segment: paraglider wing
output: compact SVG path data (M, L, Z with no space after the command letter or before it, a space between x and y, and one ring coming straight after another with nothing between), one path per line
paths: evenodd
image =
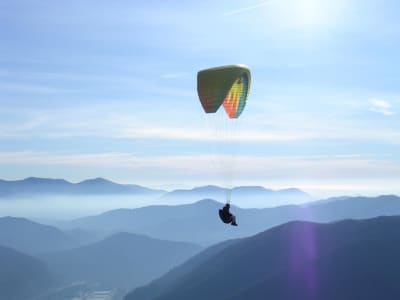
M230 118L238 118L242 112L246 104L249 87L249 79L248 75L245 71L233 84L223 102L224 109Z
M200 101L205 112L208 113L215 113L219 108L223 104L225 110L230 118L238 118L245 106L250 85L250 72L248 68L242 65L228 65L199 71L197 77L197 89Z

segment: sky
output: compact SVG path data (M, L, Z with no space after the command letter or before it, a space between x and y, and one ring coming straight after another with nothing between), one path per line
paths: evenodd
M296 187L316 196L400 194L400 57L400 2L388 0L342 0L190 1L16 0L1 0L0 9L0 179L15 180L31 176L65 179L75 183L88 178L102 177L121 183L131 183L160 188L192 187L209 184L228 185L259 185L273 189ZM215 115L205 115L197 97L196 77L199 70L216 66L238 63L248 65L252 75L251 88L246 108L238 120L229 121L222 110Z

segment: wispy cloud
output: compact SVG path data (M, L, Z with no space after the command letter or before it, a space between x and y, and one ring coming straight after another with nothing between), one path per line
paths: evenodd
M229 16L244 13L248 11L256 9L273 3L274 2L276 2L273 0L268 0L270 1L265 1L249 6L240 8L233 10L228 11L223 13L223 16Z
M390 116L396 114L396 113L393 109L392 105L387 101L379 99L372 99L368 102L370 103L370 107L369 109L370 111L382 114L386 116Z
M0 138L11 137L22 137L26 136L44 138L83 137L81 136L94 137L136 139L199 141L216 141L257 142L261 143L268 142L297 142L315 140L331 140L372 141L393 144L400 144L400 131L393 128L380 129L376 128L372 129L356 123L334 122L327 123L319 120L307 123L307 119L298 118L290 121L290 117L272 118L266 123L240 123L244 126L233 126L226 128L226 124L219 119L214 121L199 119L192 122L187 121L192 124L186 127L180 127L172 120L165 121L160 119L161 112L154 113L145 111L149 108L139 109L144 112L140 115L135 114L139 104L118 104L117 102L112 105L105 103L96 105L96 110L90 105L79 105L79 112L76 112L77 106L71 108L33 109L16 110L10 109L2 111L5 116L0 122ZM194 113L192 117L199 117Z
M379 141L385 143L396 144L400 144L400 132L392 129L388 130L353 128L350 125L344 126L335 123L328 126L321 124L320 128L306 126L302 127L300 123L297 128L280 126L275 129L273 125L263 130L255 127L239 128L224 128L221 124L221 128L214 126L208 129L200 129L197 127L190 128L166 127L152 127L150 126L133 128L128 126L124 127L120 126L118 132L116 133L118 138L142 138L201 141L221 141L225 142L229 141L242 142L285 142L315 140L340 140Z
M0 83L0 91L3 92L21 92L26 93L47 94L53 94L61 92L65 92L65 89L58 88L46 85L42 85L26 83Z
M400 178L400 165L386 160L375 159L370 157L361 155L289 156L252 156L240 155L236 156L228 155L174 155L146 157L133 155L129 153L70 154L56 154L45 152L38 152L27 151L23 152L0 152L0 165L20 165L61 166L115 168L136 171L141 177L157 181L166 174L170 174L169 180L172 182L183 176L189 176L213 179L229 174L240 174L242 179L267 180L291 180L301 178L313 178L317 181L324 179L338 180L351 179L365 179Z
M155 138L166 139L189 140L206 140L215 141L220 140L224 141L228 140L235 141L287 141L309 139L318 137L314 134L305 132L270 131L272 132L258 131L237 131L233 133L228 130L225 131L224 128L211 130L204 130L193 128L151 128L147 127L145 128L130 128L122 131L118 137L129 138Z

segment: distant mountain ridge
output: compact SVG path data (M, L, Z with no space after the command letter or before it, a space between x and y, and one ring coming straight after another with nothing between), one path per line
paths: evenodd
M306 193L296 188L292 188L277 190L268 189L261 186L240 186L230 189L212 185L206 186L196 187L192 189L178 189L162 195L162 199L167 200L174 200L180 202L184 201L188 202L192 202L207 198L216 200L224 203L228 193L235 203L245 207L266 207L283 205L288 203L295 204L300 204L316 200Z
M191 203L203 199L213 199L222 202L226 201L228 192L237 205L244 207L267 207L278 206L288 204L300 204L316 200L305 192L295 188L276 190L267 189L261 186L240 186L229 189L213 185L196 187L191 189L180 189L169 191L148 188L143 186L131 184L120 184L101 178L90 179L82 181L78 183L72 183L62 179L55 179L30 177L25 179L12 181L0 180L0 200L10 197L19 197L42 196L56 195L85 196L95 195L104 196L147 196L151 198L145 198L164 204Z
M25 179L12 181L0 180L0 197L29 194L32 195L55 194L70 194L74 195L97 194L103 195L108 194L161 194L166 191L147 188L139 185L127 184L120 184L101 178L90 179L82 181L78 183L72 183L62 179L40 178L30 177Z
M233 300L246 299L259 300L270 299L281 300L304 299L346 300L363 299L387 299L394 300L400 298L400 272L400 258L398 254L400 250L400 216L395 216L356 221L347 220L328 224L322 224L299 221L290 222L260 233L251 237L223 244L207 249L157 280L144 287L138 288L126 296L125 300L164 300L187 299Z

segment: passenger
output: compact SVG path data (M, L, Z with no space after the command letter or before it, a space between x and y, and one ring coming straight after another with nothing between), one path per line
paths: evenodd
M231 214L229 210L230 210L230 205L228 202L223 208L219 210L219 214L222 221L227 224L231 224L233 226L237 226L236 219L235 215Z

